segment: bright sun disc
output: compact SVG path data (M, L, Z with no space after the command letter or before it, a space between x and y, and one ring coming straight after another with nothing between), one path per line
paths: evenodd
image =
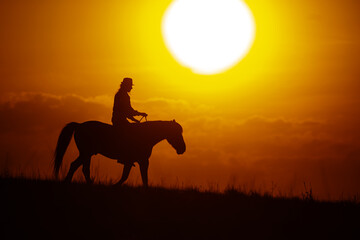
M184 66L190 68L193 72L201 74L213 74L222 72L230 68L240 61L248 52L253 42L255 33L255 23L251 12L247 5L241 0L175 0L170 5L166 11L162 21L162 32L166 46L177 61Z

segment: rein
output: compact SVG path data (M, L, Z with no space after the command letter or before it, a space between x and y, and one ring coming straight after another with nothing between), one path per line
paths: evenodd
M139 121L140 123L144 117L143 115ZM145 115L145 122L147 122L147 117Z

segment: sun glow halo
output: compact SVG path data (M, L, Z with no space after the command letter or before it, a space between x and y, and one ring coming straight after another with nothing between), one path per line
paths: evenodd
M251 12L247 5L241 0L175 0L170 5L165 13L162 23L162 31L165 43L170 52L177 61L184 66L190 68L193 72L201 74L213 74L225 71L239 62L249 51L254 39L255 31L255 23Z

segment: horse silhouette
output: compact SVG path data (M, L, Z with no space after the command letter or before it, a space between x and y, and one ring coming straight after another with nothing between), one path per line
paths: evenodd
M62 130L59 136L55 152L54 163L54 173L57 178L63 159L64 155L73 135L75 140L76 145L79 151L79 155L77 159L71 163L69 171L64 181L70 182L75 171L83 164L83 173L87 182L91 184L90 171L91 156L101 154L111 159L115 159L124 164L123 175L117 183L119 186L128 178L131 168L136 161L139 165L142 179L144 187L148 185L148 174L149 158L151 155L153 147L162 140L166 139L172 147L176 150L177 154L184 154L186 147L182 134L183 130L180 124L174 121L149 121L141 123L129 124L128 128L120 130L111 125L96 121L89 121L82 123L70 122Z

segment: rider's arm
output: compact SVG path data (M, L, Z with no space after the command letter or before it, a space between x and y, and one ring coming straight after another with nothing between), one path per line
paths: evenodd
M147 116L147 114L142 112L140 112L136 110L133 109L130 103L129 106L129 113L132 113L129 115L134 116ZM129 118L129 119L133 120L130 118Z
M138 116L142 114L136 110L134 110L130 105L130 110L129 111L131 116Z
M140 121L136 119L132 116L131 116L127 117L127 118L133 121L139 123L137 122L141 122Z
M131 119L132 121L133 119L131 117L140 115L140 112L137 111L132 108L130 101L130 97L127 95L125 100L124 101L126 108L127 118Z
M132 117L135 116L147 116L147 114L145 113L143 113L133 109L130 102L130 96L127 100L128 104L127 103L128 109L128 111L127 109L128 114L127 118L133 121L137 122L139 121Z

